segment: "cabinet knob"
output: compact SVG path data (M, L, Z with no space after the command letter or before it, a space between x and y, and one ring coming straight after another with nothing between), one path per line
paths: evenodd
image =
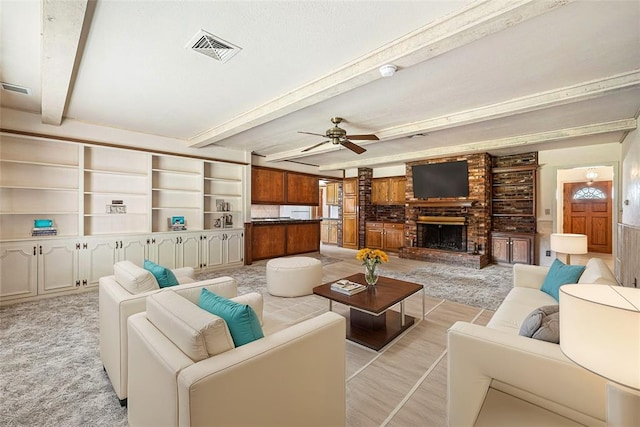
M83 287L84 286L87 286L87 281L85 278L82 282Z
M88 244L86 242L82 244L83 248L83 249L87 249L88 248Z
M36 246L33 246L33 254L34 256L37 255L36 250Z
M80 248L80 243L76 243L75 248L76 246L76 250L79 250Z

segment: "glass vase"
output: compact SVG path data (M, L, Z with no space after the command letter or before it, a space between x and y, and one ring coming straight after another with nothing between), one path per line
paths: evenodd
M377 264L373 263L369 264L365 262L365 269L364 273L365 277L365 281L367 282L368 286L375 286L378 280L379 276L379 274L377 270Z

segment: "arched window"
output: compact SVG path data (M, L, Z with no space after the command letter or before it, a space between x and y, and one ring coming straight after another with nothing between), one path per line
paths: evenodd
M591 187L582 187L575 191L572 198L575 200L596 199L606 199L606 194L601 190L597 188Z

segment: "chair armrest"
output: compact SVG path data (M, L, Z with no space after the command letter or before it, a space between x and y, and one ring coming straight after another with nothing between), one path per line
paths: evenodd
M510 390L519 390L520 397L535 395L535 404L566 416L571 416L589 424L604 420L606 401L605 390L606 380L586 370L572 362L561 353L559 345L507 333L502 331L464 322L457 322L448 331L448 400L447 409L449 426L472 426L475 422L490 386L498 382L506 384Z
M182 277L188 277L192 279L195 277L194 269L191 267L181 267L183 268L179 268L173 269L171 270L178 279Z
M188 299L195 304L197 304L202 288L205 288L214 293L225 298L233 298L237 296L237 281L233 278L227 276L210 279L164 288L178 293L183 297Z
M179 425L207 425L213 415L218 425L344 426L346 414L345 365L345 319L335 313L329 312L300 323L261 339L194 364L181 371L178 377ZM228 408L239 408L239 402L251 402L251 410L239 412Z
M513 287L526 287L536 289L541 289L543 283L549 270L550 267L523 264L514 264L513 269Z
M261 327L264 324L263 319L263 306L264 306L262 294L255 292L250 292L252 293L244 294L230 299L236 303L249 305L254 311L258 317L260 322Z

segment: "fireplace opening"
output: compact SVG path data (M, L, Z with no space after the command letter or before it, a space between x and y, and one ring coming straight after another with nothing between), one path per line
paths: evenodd
M422 221L417 221L417 246L425 248L436 249L459 252L467 252L467 225L464 217L448 217L434 220Z

